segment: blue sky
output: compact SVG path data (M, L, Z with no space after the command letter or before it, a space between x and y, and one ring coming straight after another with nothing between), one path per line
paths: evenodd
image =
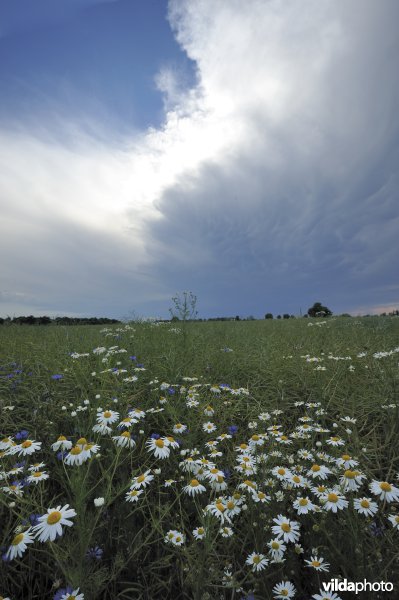
M395 0L302 0L268 0L171 0L0 0L0 255L0 315L38 314L124 317L130 314L167 317L174 293L191 289L198 297L199 316L234 315L262 317L266 312L298 314L319 300L335 312L370 313L399 308L398 95L399 6Z

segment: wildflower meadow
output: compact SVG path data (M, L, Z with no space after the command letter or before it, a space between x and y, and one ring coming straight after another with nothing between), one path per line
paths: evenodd
M0 326L0 599L16 600L197 599L295 600L398 599L399 587L399 317L344 318L225 322L138 322L104 328L100 326ZM374 584L358 593L343 590L344 581Z

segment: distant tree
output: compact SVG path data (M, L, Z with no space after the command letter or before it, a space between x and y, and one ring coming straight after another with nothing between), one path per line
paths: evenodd
M252 315L249 315L247 318L248 321L254 321L255 319L256 318Z
M266 313L265 315L265 319L273 319L273 314L271 313Z
M283 319L289 319L290 317L290 315L286 313L284 314L283 315Z
M190 291L185 291L180 294L176 294L176 296L172 298L173 308L168 309L172 317L177 316L181 321L185 322L196 318L198 313L196 309L197 301L197 297Z
M235 317L235 321L240 321L240 319L239 315L236 315Z
M277 315L276 319L277 317L277 319L281 319L281 315Z
M332 315L332 311L330 309L323 305L319 302L315 302L313 306L312 307L308 309L308 315L311 317L327 317Z

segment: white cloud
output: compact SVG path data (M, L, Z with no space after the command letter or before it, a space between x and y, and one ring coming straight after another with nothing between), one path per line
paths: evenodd
M393 227L386 224L397 217L397 118L398 82L395 59L399 44L396 31L397 3L387 0L383 10L372 0L361 3L345 0L270 1L258 0L178 0L170 2L170 21L180 44L197 66L197 84L185 91L177 73L164 65L155 79L165 98L165 125L107 144L75 130L67 145L31 132L0 132L0 160L4 166L0 181L1 202L6 203L8 216L2 222L2 245L12 258L6 271L6 286L13 288L22 264L41 264L42 282L49 295L51 274L78 272L73 292L80 288L87 299L91 289L84 272L94 272L92 294L96 294L102 278L124 289L137 288L142 305L154 298L159 304L170 292L190 288L209 297L210 310L223 311L223 303L238 281L244 282L236 293L237 304L245 305L245 295L287 294L291 283L297 294L328 292L338 298L338 284L345 288L343 302L353 303L356 292L366 294L376 270L383 271L380 285L390 284L395 263L392 255ZM105 284L101 292L110 304L116 300ZM30 266L21 271L29 279Z

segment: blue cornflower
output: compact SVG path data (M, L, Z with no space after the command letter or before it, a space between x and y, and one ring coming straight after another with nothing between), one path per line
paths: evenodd
M53 600L60 600L63 596L67 594L72 595L73 589L71 586L67 586L67 588L60 588L56 593L53 598Z
M144 364L140 363L137 363L137 367L140 368L144 368Z
M34 526L38 524L39 522L39 518L43 515L39 514L31 513L33 514L29 515L29 519L31 526Z
M160 434L156 433L152 433L150 437L153 439L159 439L161 437Z
M167 391L169 395L174 395L175 393L175 392L174 388L169 387Z
M102 548L98 546L94 546L94 547L89 548L86 553L86 557L90 559L99 560L101 560L103 553L104 552Z
M230 435L234 435L236 434L238 430L238 426L234 425L232 425L228 427L228 432Z
M129 356L129 359L133 361L136 361L137 360L136 356L132 355L133 356Z
M55 374L51 376L51 379L56 380L64 379L62 378L65 377L61 374Z
M20 430L15 436L16 439L19 440L26 439L28 437L29 433L27 430Z
M59 451L56 455L56 456L58 460L62 460L67 456L68 452L69 451Z

